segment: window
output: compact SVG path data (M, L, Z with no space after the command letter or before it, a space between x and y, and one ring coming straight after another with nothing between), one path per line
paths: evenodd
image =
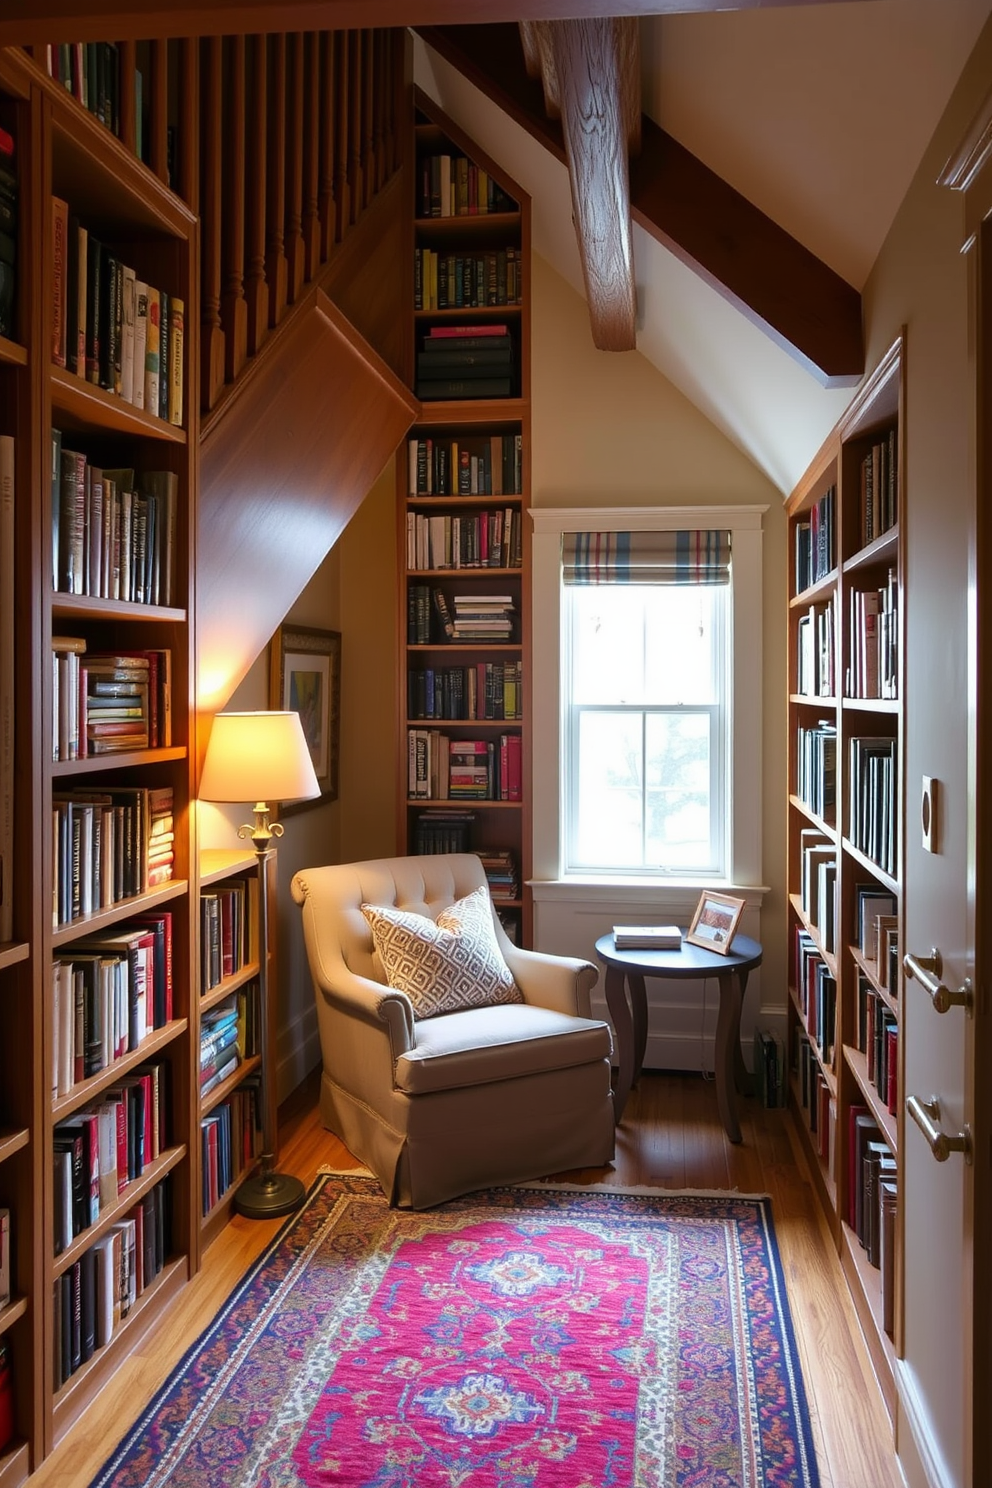
M758 885L761 880L761 528L763 507L533 509L533 833L535 881L577 885L597 882ZM719 538L712 573L697 569L691 582L652 570L669 564L690 532ZM591 583L571 571L576 563L628 569ZM592 540L583 553L581 534Z
M680 872L724 875L726 853L724 797L726 709L727 606L724 587L618 585L568 586L564 593L563 697L566 710L564 764L565 772L564 871L641 873Z

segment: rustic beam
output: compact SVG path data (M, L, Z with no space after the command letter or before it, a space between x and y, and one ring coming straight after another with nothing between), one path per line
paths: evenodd
M547 113L560 117L571 186L573 220L575 224L594 344L599 350L632 351L636 344L636 306L628 166L628 150L635 116L640 118L637 20L629 19L608 18L586 21L543 21L520 24L528 73L539 67Z
M825 386L853 385L864 373L864 356L860 293L650 120L643 116L641 149L630 165L631 219L689 266L797 360ZM496 25L416 28L424 40L567 166L567 154L562 125L546 115L541 83L528 77L517 26Z
M247 0L207 0L201 5L189 0L171 7L161 0L57 0L4 0L0 20L0 46L96 40L188 37L275 31L286 32L337 29L513 22L519 19L520 0ZM528 0L527 14L534 19L591 19L604 16L644 16L808 4L847 3L843 0Z

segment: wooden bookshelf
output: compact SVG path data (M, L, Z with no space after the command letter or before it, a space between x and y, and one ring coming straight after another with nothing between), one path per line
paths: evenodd
M895 1411L894 1363L900 1339L899 1099L903 1065L901 1041L904 790L902 764L904 723L902 478L905 347L900 337L870 376L787 503L791 543L788 718L791 749L788 807L790 1101L891 1416ZM870 1187L867 1199L852 1147L852 1120L859 1110L874 1127L870 1134L895 1160L896 1213L881 1266L865 1242L878 1197ZM884 1327L882 1270L891 1287L891 1323ZM889 918L881 927L885 947L874 945L879 913ZM861 1233L850 1223L860 1201ZM826 1035L818 1022L832 1003ZM881 1077L894 1060L893 1086ZM892 971L884 960L884 947L891 951Z
M404 673L400 686L399 733L408 746L402 753L400 847L405 852L457 850L510 854L517 884L509 896L493 893L498 911L514 940L530 944L532 915L526 886L530 858L529 679L530 631L528 502L530 485L530 202L525 192L425 96L416 95L413 256L415 290L411 356L421 413L397 459L398 541L403 582L399 621ZM469 596L508 603L499 618L510 618L510 631L476 637L457 623ZM451 786L450 752L472 742L479 771L488 772L484 798ZM441 371L446 363L469 391L473 378L496 374L503 379L499 396L448 396ZM491 364L461 369L457 357L483 356ZM442 596L455 633L447 632L436 596ZM416 775L418 749L425 768L438 761L429 774Z

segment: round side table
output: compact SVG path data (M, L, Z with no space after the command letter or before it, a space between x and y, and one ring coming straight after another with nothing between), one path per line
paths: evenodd
M644 978L653 977L669 980L715 977L720 991L715 1048L715 1080L719 1113L730 1141L741 1142L735 1091L750 1093L751 1080L743 1060L740 1045L741 1013L749 972L762 964L761 943L738 933L729 952L723 955L685 942L674 950L616 949L612 931L596 940L596 953L606 966L606 997L617 1040L618 1074L614 1095L616 1120L619 1125L631 1087L641 1072L647 1039L647 1002Z

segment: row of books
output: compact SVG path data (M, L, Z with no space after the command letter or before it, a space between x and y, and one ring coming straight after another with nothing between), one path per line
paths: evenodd
M851 843L887 873L896 874L897 832L896 792L898 771L895 739L890 738L855 737L850 740L850 776L848 834Z
M425 571L449 568L520 568L522 563L522 514L518 508L509 507L463 514L407 512L407 566L410 571Z
M836 691L836 646L835 595L826 604L810 606L809 611L799 617L797 627L797 692L808 697L833 697Z
M69 1248L76 1236L98 1222L101 1212L116 1204L125 1191L166 1148L166 1067L160 1062L142 1066L103 1093L97 1102L55 1125L53 1133L54 1161L54 1248L56 1256Z
M251 1165L262 1149L260 1091L259 1077L248 1076L232 1095L213 1109L201 1122L202 1195L202 1215L206 1217L229 1189Z
M0 1309L9 1303L11 1294L12 1274L11 1253L12 1255L11 1210L5 1206L0 1206Z
M785 1061L785 1046L781 1037L768 1029L757 1029L754 1034L753 1045L754 1084L756 1097L766 1109L785 1107L787 1100L787 1091Z
M522 262L519 249L511 246L475 253L440 253L425 247L415 249L414 278L415 310L420 311L504 306L522 303L523 294Z
M417 213L420 218L446 217L464 215L484 215L518 211L518 205L489 174L464 155L441 152L420 157L418 161L418 192Z
M836 844L816 828L803 828L799 834L800 874L799 882L800 902L808 923L815 932L823 949L829 953L835 951L837 939L837 865Z
M204 890L200 898L201 991L205 993L242 970L251 960L250 894L244 880L236 879L228 883Z
M45 58L48 74L61 83L86 109L115 134L120 134L120 75L118 46L112 42L47 44Z
M858 998L857 1049L865 1055L868 1077L890 1113L896 1115L897 1108L898 1020L879 993L862 973L858 976Z
M259 989L257 980L240 989L223 1003L203 1014L200 1025L200 1093L201 1099L232 1074L243 1060L259 1053Z
M897 944L897 904L895 895L873 883L859 883L854 886L853 899L854 922L853 927L854 940L866 962L876 965L877 981L886 986L892 944Z
M91 463L86 455L65 445L63 432L53 428L51 477L53 586L58 592L165 606L173 605L178 598L175 578L178 483L177 473L168 470L148 471L136 476L133 468L104 469Z
M796 792L799 798L809 809L828 823L833 823L835 816L836 788L836 755L837 733L836 725L827 720L823 720L810 727L800 726L797 732L797 781Z
M826 577L836 565L836 488L832 486L813 504L808 518L800 519L795 525L795 593L800 594Z
M837 996L836 980L811 935L801 926L796 926L796 961L795 972L797 996L807 1035L818 1050L823 1063L828 1066L833 1065L836 1039L836 1018Z
M408 670L408 716L413 719L438 720L519 720L523 713L523 663L517 661L481 661L469 666L412 668Z
M18 187L15 166L15 139L7 130L0 128L0 336L14 339L16 329L16 302L18 215Z
M52 1098L67 1095L74 1086L137 1050L149 1032L165 1026L173 1017L173 964L171 911L150 911L120 926L84 938L54 958L52 975L53 997Z
M875 590L850 590L850 633L849 666L845 681L845 695L849 697L891 699L898 697L898 639L897 582L894 568L890 569L885 586Z
M53 923L56 928L172 879L174 866L173 787L100 786L53 794L52 826L54 849Z
M112 393L129 404L174 425L182 426L184 397L185 302L181 297L145 282L72 213L65 199L52 197L53 262L51 355L53 363Z
M52 636L53 685L53 760L64 761L171 745L171 651L164 649L122 653L87 652L87 641L83 637Z
M131 1313L142 1294L164 1267L169 1229L167 1180L162 1180L54 1281L54 1388L56 1392L99 1349L106 1346Z
M407 592L407 640L409 645L456 642L467 644L514 641L515 600L509 594L455 594L450 603L443 589L425 584L410 583Z
M414 823L412 838L412 850L417 855L426 855L468 852L471 847L472 825L475 819L474 812L436 808L422 811L418 814Z
M869 1264L881 1271L882 1317L884 1331L891 1335L893 1327L894 1227L898 1190L897 1161L875 1119L865 1106L856 1104L849 1107L848 1150L848 1208L847 1221L865 1252Z
M829 1171L833 1171L836 1141L836 1101L831 1092L827 1078L814 1047L803 1029L797 1024L794 1061L797 1077L799 1105L812 1138L815 1151Z
M897 480L897 443L896 430L894 426L882 439L876 440L861 462L860 473L859 510L861 545L866 546L892 528L898 519Z
M409 729L408 734L408 786L410 799L456 800L465 799L517 801L522 800L522 755L520 734L502 734L495 740L475 740L455 739L435 729Z
M416 393L421 400L488 398L511 397L517 381L514 349L508 327L504 325L472 325L468 326L435 326L425 335L416 359Z
M411 437L408 442L408 493L412 496L445 495L509 495L522 493L522 438L520 434L504 433L487 436L461 436L457 439L431 435Z

